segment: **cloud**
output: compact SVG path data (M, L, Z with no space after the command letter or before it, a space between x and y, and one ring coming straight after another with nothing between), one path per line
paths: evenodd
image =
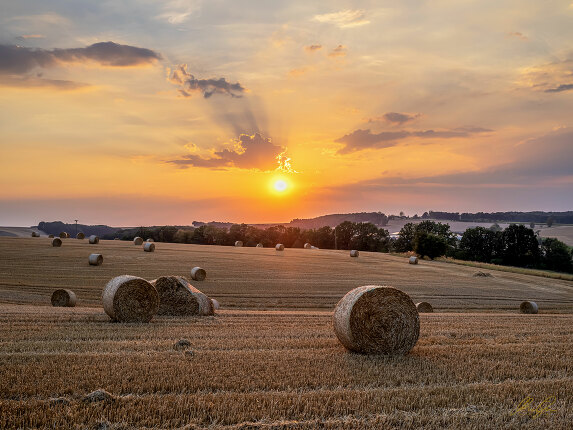
M309 67L301 67L303 68L294 69L290 70L288 74L289 74L290 77L297 77L302 76L309 72L312 69Z
M513 37L518 38L525 41L528 40L529 40L527 36L524 35L520 32L509 32L508 35L509 37Z
M183 64L174 69L168 79L172 84L179 86L179 93L186 97L190 97L194 93L201 92L204 98L208 98L215 94L219 94L228 95L235 98L240 98L246 90L241 84L237 82L233 84L229 82L224 78L214 79L197 79L191 74L187 72L187 65Z
M347 48L343 45L339 45L329 53L328 56L332 58L338 57L342 57L346 56L347 52Z
M328 23L336 25L341 28L350 28L365 25L371 22L365 19L365 12L362 10L343 10L343 11L317 15L313 16L313 21L324 23Z
M311 53L315 52L321 49L322 49L322 45L318 44L313 44L304 47L305 51Z
M493 130L479 127L462 127L449 130L441 130L437 131L433 129L413 131L402 130L396 131L385 131L378 133L372 133L370 129L358 129L334 141L338 143L344 144L337 152L343 154L359 151L366 149L373 148L377 149L391 147L397 145L399 141L408 137L429 138L445 138L467 137L473 134L489 132Z
M419 113L415 114L403 113L393 112L389 112L380 117L369 118L368 121L370 123L374 122L385 121L391 123L400 125L412 121L421 116Z
M42 39L46 37L46 36L39 34L27 34L23 35L16 37L17 40L24 41L28 39Z
M172 160L168 160L167 163L171 163L183 168L191 166L219 169L224 169L234 167L244 169L254 169L266 171L276 169L280 162L279 155L284 156L285 148L273 144L270 138L266 138L257 133L253 135L241 134L236 141L233 149L225 149L214 152L214 156L209 158L204 158L196 154L191 154L185 155L178 159Z
M162 58L159 54L149 49L117 44L113 42L100 42L84 48L56 49L50 50L29 48L11 45L0 45L0 74L25 74L37 68L49 68L68 63L83 63L92 62L101 66L116 67L128 67L148 65Z
M176 25L186 22L191 16L195 12L201 7L201 0L171 0L164 3L164 12L156 17L159 19L165 20L171 24Z
M554 88L550 88L545 90L544 92L549 93L553 93L562 92L566 91L573 90L573 84L562 84Z
M48 79L37 77L32 77L4 76L0 75L0 86L26 88L50 88L67 91L89 88L91 85L84 83L66 80Z

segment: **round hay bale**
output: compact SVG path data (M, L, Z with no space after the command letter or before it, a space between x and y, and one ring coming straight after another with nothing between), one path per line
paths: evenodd
M92 265L97 266L102 265L103 261L103 257L102 254L99 254L93 253L91 254L90 254L88 259L89 265Z
M69 234L66 232L61 232L59 235L60 238L69 238Z
M133 244L138 246L143 244L143 239L140 237L135 237L133 242L135 243Z
M359 255L359 251L357 250L351 250L350 253L350 257L358 257Z
M402 355L408 353L418 341L420 327L418 312L412 300L406 293L389 286L374 286L370 285L356 288L347 293L337 304L333 316L335 332L340 342L349 350L364 353L395 355Z
M49 234L48 237L49 238L54 238L54 235L53 234Z
M275 247L276 251L284 251L284 245L279 243L279 245L278 243Z
M190 347L191 347L191 342L187 339L180 339L180 340L176 342L173 346L173 349L177 351L185 350L186 349Z
M109 315L112 320L122 322L149 322L156 313L159 307L159 296L154 286L144 279L135 276L127 275L122 275L114 278L109 281L104 288L102 296L103 305L105 312Z
M40 234L37 232L33 231L31 234L31 237L40 237Z
M211 299L214 309L214 310L218 310L220 307L220 306L219 302L215 299Z
M98 244L99 242L99 237L96 235L91 235L89 238L89 243L92 244Z
M146 242L143 248L145 252L154 252L155 250L155 244L151 242Z
M59 238L54 238L52 241L52 246L55 247L61 247L62 245L62 240Z
M85 239L85 234L83 232L79 232L78 234L77 232L76 238L81 240Z
M192 286L186 278L177 276L163 276L150 282L157 290L160 300L159 308L156 314L160 315L185 316L188 315L214 315L213 303L207 296Z
M236 241L235 243L235 247L241 247L243 246L243 242L241 241Z
M309 243L305 243L304 245L304 249L312 249L312 245Z
M409 264L418 264L418 257L414 256L410 256L412 257L409 257Z
M76 296L74 292L68 289L59 289L54 291L51 297L51 302L52 306L57 307L75 307L77 300Z
M264 247L262 243L259 243L255 246L258 248L263 248Z
M431 313L433 312L433 308L431 304L427 302L418 302L420 303L416 303L416 308L419 313Z
M525 301L521 303L520 308L520 312L526 314L537 314L538 312L538 306L536 302L530 301Z
M192 279L197 281L201 281L205 280L206 276L206 272L203 268L199 267L194 267L191 271L191 275Z
M154 239L153 238L149 238L145 241L148 242L154 242Z

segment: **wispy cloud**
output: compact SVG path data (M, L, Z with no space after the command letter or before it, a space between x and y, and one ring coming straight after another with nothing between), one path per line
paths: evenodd
M512 37L520 39L524 41L525 41L529 40L527 36L520 32L509 32L508 35L510 37Z
M422 115L418 113L414 114L394 112L388 112L381 116L369 118L368 121L370 123L376 122L380 122L384 121L392 124L396 124L400 125L409 122L413 121Z
M163 12L156 17L175 25L181 24L189 20L193 13L197 12L201 8L202 0L171 0L164 3Z
M202 93L204 98L209 98L215 94L227 95L236 98L240 98L246 90L240 83L230 83L224 78L198 79L187 71L187 65L183 64L178 66L169 75L168 80L173 84L179 86L179 93L185 97L191 97L193 93Z
M305 51L309 53L313 53L323 48L321 44L313 44L304 47Z
M546 93L555 93L573 90L573 84L562 84L554 88L550 88L545 90Z
M329 57L334 58L338 57L342 57L346 56L347 52L347 48L343 45L339 45L331 51L328 55Z
M336 25L341 28L349 28L361 26L371 23L365 17L365 10L342 10L344 11L315 15L312 20L323 23L330 23Z

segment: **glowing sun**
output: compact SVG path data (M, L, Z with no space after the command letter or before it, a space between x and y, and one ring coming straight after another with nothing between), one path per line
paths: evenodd
M279 192L282 192L286 190L287 188L287 183L283 180L276 180L274 184L274 189Z

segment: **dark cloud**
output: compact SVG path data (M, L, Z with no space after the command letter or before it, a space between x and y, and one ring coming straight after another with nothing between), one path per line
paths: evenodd
M162 58L159 54L149 49L117 44L113 42L104 42L94 44L84 48L58 49L49 50L41 49L36 49L12 45L0 45L0 74L15 74L20 75L28 73L37 68L48 68L57 66L63 63L77 63L93 62L102 66L117 67L128 67L148 65Z
M229 82L227 82L225 78L213 79L197 79L187 71L187 65L180 65L170 74L169 81L172 83L179 86L179 93L186 97L190 97L194 92L201 92L204 98L208 98L215 94L225 94L235 98L241 98L246 89L238 82L233 84Z
M385 121L394 124L398 124L400 125L404 123L412 121L421 116L419 113L415 114L404 113L394 112L389 112L380 117L370 118L367 122L376 122L384 120Z
M343 45L339 45L329 53L328 56L332 58L341 57L342 57L346 56L347 52L347 48Z
M318 44L312 44L314 45L305 46L304 48L306 51L311 53L320 50L322 47L322 45Z
M555 93L562 92L566 91L573 90L573 84L562 84L557 87L548 89L545 90L546 93Z
M436 131L431 129L427 130L413 131L402 130L396 131L386 131L378 133L372 133L370 129L359 129L334 141L345 145L337 151L340 154L350 153L370 148L377 148L377 149L395 146L402 140L408 137L429 138L444 138L467 137L473 134L486 132L492 130L478 127L464 127L451 130Z
M252 135L242 134L237 141L234 149L225 149L215 152L213 157L205 158L195 154L188 154L178 159L166 161L184 168L189 166L202 167L217 169L221 169L233 167L244 169L273 170L278 166L277 160L277 156L282 153L285 149L272 143L270 138L265 138L258 133Z

